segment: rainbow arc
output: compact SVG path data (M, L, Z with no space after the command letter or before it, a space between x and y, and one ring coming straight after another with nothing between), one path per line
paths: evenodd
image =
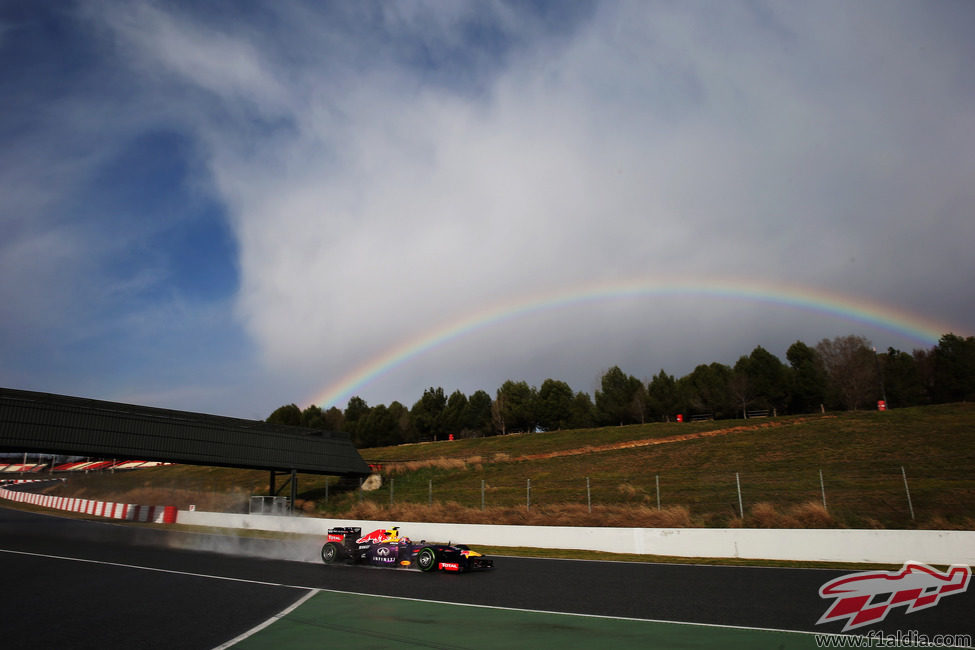
M562 290L522 296L486 307L439 324L425 332L399 342L373 358L366 361L330 384L312 399L311 403L326 407L347 399L376 378L434 348L477 331L538 312L589 302L625 298L639 299L655 297L686 296L736 299L776 305L825 314L856 323L860 323L905 337L921 345L932 346L946 333L954 331L949 325L908 311L836 292L829 292L807 287L742 280L658 280L642 278L623 282L605 282L572 287Z

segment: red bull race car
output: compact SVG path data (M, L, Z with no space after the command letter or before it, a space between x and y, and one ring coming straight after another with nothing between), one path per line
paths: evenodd
M322 547L321 556L324 563L329 564L340 562L357 563L393 568L411 568L426 572L438 571L463 572L493 568L493 560L471 550L466 545L434 543L423 541L417 543L399 535L399 528L379 529L363 536L359 527L337 527L329 529L327 541Z

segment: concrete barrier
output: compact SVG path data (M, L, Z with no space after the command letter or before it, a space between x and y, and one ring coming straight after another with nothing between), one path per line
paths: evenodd
M975 531L903 530L795 529L621 528L533 526L510 526L350 520L179 511L175 522L180 524L299 533L325 536L328 528L335 526L360 526L365 533L375 529L400 526L402 534L415 540L452 541L475 545L593 550L620 553L685 557L899 564L909 560L933 564L975 564Z
M0 497L67 511L80 512L113 519L286 532L325 536L330 526L360 526L365 533L378 528L401 527L402 534L416 540L450 541L491 546L594 550L628 554L685 557L899 564L910 560L932 564L975 564L975 531L907 530L640 528L525 526L377 521L179 511L173 506L145 506L41 495L0 488Z

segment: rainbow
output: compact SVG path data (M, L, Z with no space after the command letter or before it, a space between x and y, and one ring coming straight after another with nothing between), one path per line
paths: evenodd
M348 398L363 386L407 361L443 344L482 329L537 312L592 301L611 299L680 296L731 298L783 306L826 314L891 332L927 346L936 344L943 334L953 331L950 326L910 312L851 296L812 288L747 280L722 279L706 281L637 279L623 282L595 283L510 299L439 324L425 333L402 341L357 367L325 388L310 402L326 407Z

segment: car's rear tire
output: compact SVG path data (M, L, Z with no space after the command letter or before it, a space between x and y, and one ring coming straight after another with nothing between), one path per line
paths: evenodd
M321 556L324 563L331 564L340 560L342 556L342 550L340 546L333 542L328 542L321 548Z
M416 563L419 569L424 572L428 572L436 570L437 566L437 555L435 549L428 547L423 547L418 553L416 559Z

